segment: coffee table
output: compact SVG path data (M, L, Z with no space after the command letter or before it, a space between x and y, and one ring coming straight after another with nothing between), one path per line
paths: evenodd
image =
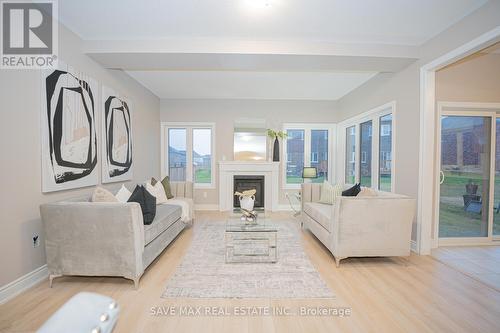
M278 258L277 249L277 237L278 227L268 218L258 218L257 223L250 223L243 221L238 217L229 217L226 222L225 237L225 245L226 251L225 255L226 263L276 263Z

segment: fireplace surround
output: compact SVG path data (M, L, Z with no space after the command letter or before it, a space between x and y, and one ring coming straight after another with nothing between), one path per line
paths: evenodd
M219 173L219 211L229 211L233 209L235 201L234 190L234 182L235 176L257 176L264 177L263 206L264 210L273 211L278 211L279 191L279 168L280 162L256 161L221 161L218 163Z

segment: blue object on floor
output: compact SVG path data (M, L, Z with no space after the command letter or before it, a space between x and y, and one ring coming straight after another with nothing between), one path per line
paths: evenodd
M77 294L70 299L47 320L36 333L112 333L118 318L119 308L116 302L111 298L99 294L86 292L82 292Z

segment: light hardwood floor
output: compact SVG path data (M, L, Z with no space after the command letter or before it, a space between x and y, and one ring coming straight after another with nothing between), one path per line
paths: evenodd
M42 283L0 307L0 332L33 332L59 307L73 295L80 291L90 291L107 295L117 300L121 307L121 313L115 332L288 332L500 332L500 292L428 256L412 256L408 259L367 258L359 259L346 259L338 269L331 254L308 231L301 234L304 247L312 262L328 285L336 295L336 300L267 300L222 300L164 299L160 298L169 277L180 262L192 239L193 231L189 229L183 232L146 272L141 281L139 290L134 290L131 282L120 278L100 278L66 277L56 280L52 289L48 288L48 282ZM200 316L195 317L179 316L151 316L151 307L164 306L183 306L187 305L232 307L239 306L267 306L297 310L300 306L335 307L349 307L353 313L350 317L309 316L234 316L222 317ZM221 220L223 216L217 212L198 212L196 224L211 219ZM273 215L277 219L291 218L287 212Z
M432 256L444 264L449 266L483 283L500 292L500 246L476 246L472 247L443 247L433 250Z

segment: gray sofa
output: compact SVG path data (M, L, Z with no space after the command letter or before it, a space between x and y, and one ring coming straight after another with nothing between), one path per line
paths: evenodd
M51 287L54 278L65 275L96 276L119 276L133 280L136 288L145 270L154 260L176 237L191 221L181 221L181 206L165 204L157 205L155 220L149 225L144 225L141 208L138 203L108 203L90 202L88 197L40 205L40 210L44 229L47 264L49 272L49 282ZM172 188L175 199L182 199L192 204L193 186L191 182L173 184Z
M333 205L319 203L322 184L302 183L302 208L301 217L303 227L309 229L328 249L333 254L338 268L341 260L350 257L393 256L409 256L411 245L411 230L416 208L415 200L406 196L382 191L375 191L375 196L340 197L336 199Z

